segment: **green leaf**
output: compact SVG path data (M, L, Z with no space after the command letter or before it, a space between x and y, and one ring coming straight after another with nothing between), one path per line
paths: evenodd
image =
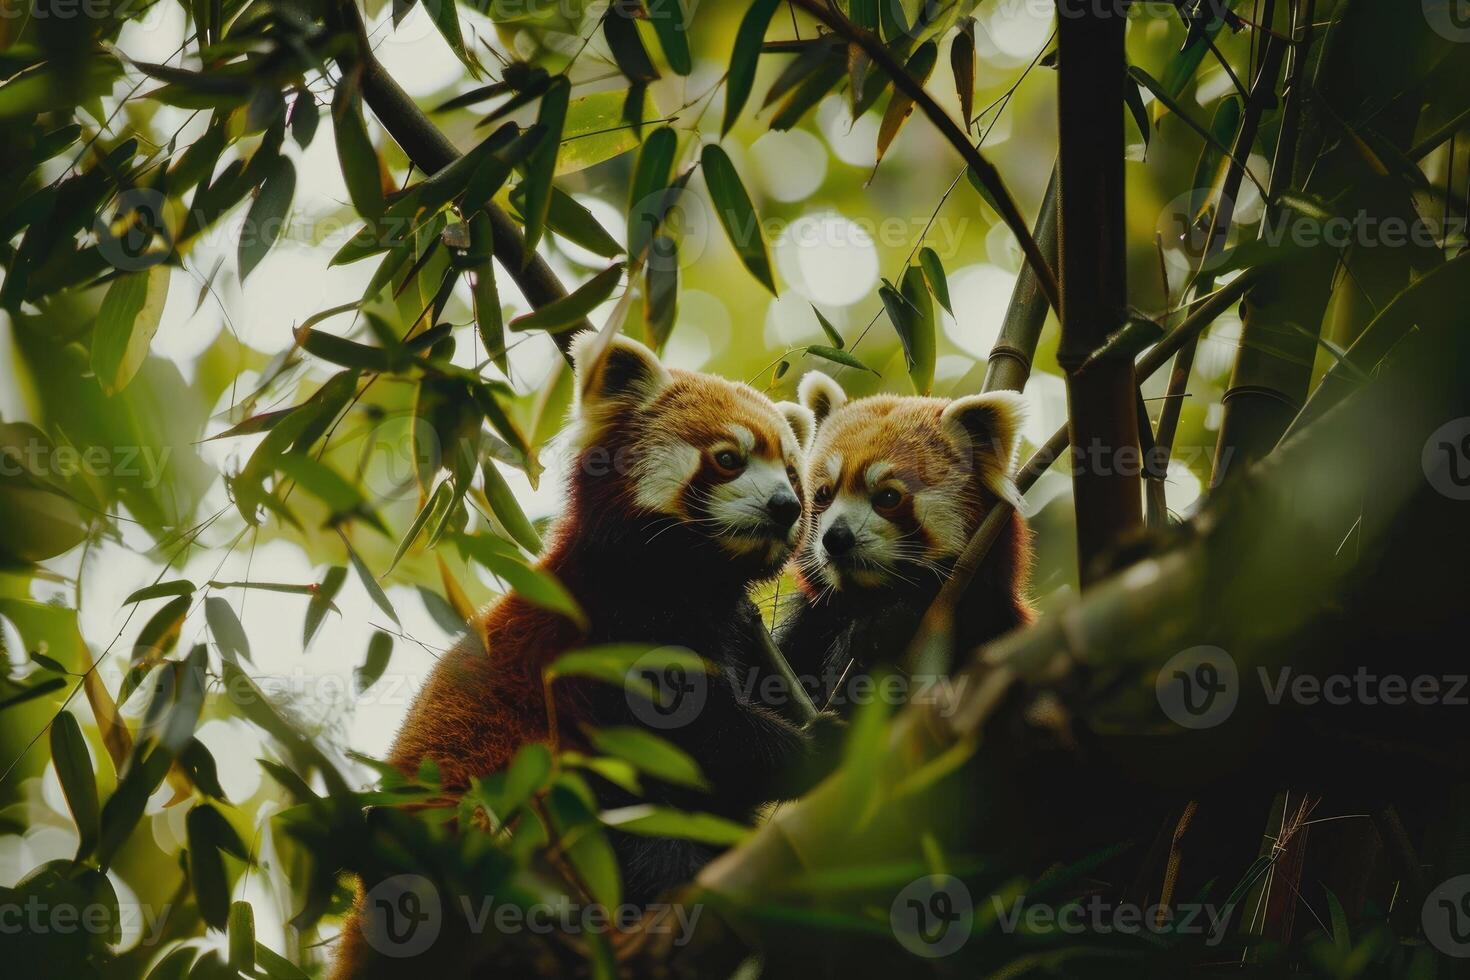
M153 662L163 658L177 643L183 623L191 604L190 595L179 595L156 612L138 633L131 661L134 665L145 662Z
M50 745L52 762L79 835L79 841L75 860L80 861L89 855L98 842L100 827L100 808L94 773L86 743L75 717L69 712L62 710L53 721L50 733Z
M571 777L564 775L550 790L545 799L545 809L550 822L549 832L560 845L562 852L590 893L593 900L607 908L616 907L621 898L621 883L617 859L595 814L579 793L566 784Z
M125 273L112 281L99 309L92 337L91 368L106 395L114 395L127 386L146 359L151 341L159 326L166 301L171 273L170 266L160 263L142 271Z
M169 753L160 747L156 747L144 758L134 755L123 773L116 789L103 807L101 817L101 831L98 846L98 864L105 870L118 850L126 841L143 816L148 800L164 779L173 760Z
M294 167L288 158L279 156L269 170L248 213L238 249L239 276L242 282L264 257L284 229L295 190L296 176Z
M911 379L917 392L922 395L927 393L932 384L935 351L934 320L931 301L923 284L922 272L915 266L905 271L901 292L885 280L879 291L881 299L903 347Z
M552 183L558 154L566 121L571 82L564 76L553 78L541 99L537 123L544 128L546 135L538 144L526 163L527 176L524 182L525 255L529 261L544 230L550 205Z
M642 804L605 811L600 815L603 823L624 832L657 837L691 840L718 846L732 846L741 842L753 832L751 828L714 814L686 812L671 808Z
M485 495L495 517L509 535L532 555L539 554L543 545L541 539L493 461L487 458L481 465Z
M400 620L383 590L371 572L346 537L339 532L353 567L373 601L396 625L401 625Z
M619 2L611 5L603 21L604 35L618 68L633 85L645 84L658 78L659 74L653 65L639 33L629 5Z
M1161 83L1137 66L1129 66L1128 73L1130 78L1148 88L1159 102L1223 155L1230 157L1231 149L1206 127L1185 111L1182 105L1165 90Z
M351 201L358 212L365 218L374 219L382 214L384 202L381 176L378 158L368 135L356 86L344 80L335 90L332 109L334 131L339 162Z
M926 246L919 252L919 262L931 291L942 307L953 316L954 312L951 302L946 273L937 253L931 248Z
M768 253L759 219L752 203L728 155L717 144L707 144L703 149L701 159L705 177L715 209L730 241L743 263L753 276L773 294L777 294Z
M333 602L346 578L346 568L342 566L331 566L326 572L321 583L309 592L311 597L305 614L303 628L303 650L309 646L324 620L327 612L335 607Z
M421 0L425 9L431 16L440 34L462 64L474 75L478 77L480 67L467 50L456 10L456 0Z
M222 930L227 928L230 911L230 888L220 850L230 848L239 837L211 804L199 804L186 815L186 826L190 876L201 917L211 927Z
M643 115L642 100L646 100L646 87L636 86L626 92L615 90L595 93L572 100L568 107L561 148L555 169L556 176L561 176L581 171L635 149L638 145L637 131L629 123L629 114L635 110L639 120Z
M238 901L231 905L228 920L228 935L229 965L233 970L251 974L255 969L256 961L256 946L254 917L252 907L248 902Z
M681 0L646 0L648 15L670 67L677 75L688 76L693 68L689 44L687 19Z
M481 210L474 213L469 220L470 239L471 243L469 260L472 264L471 291L475 321L478 333L487 355L504 372L507 366L503 313L495 273L493 255L493 232L488 214Z
M265 946L257 942L255 952L257 969L264 974L267 980L310 980L309 975L284 957Z
M625 760L642 772L669 783L704 790L708 784L697 763L683 750L643 728L630 726L586 730L587 735L598 752Z
M760 52L766 32L780 0L754 0L743 16L736 34L726 85L725 110L721 130L721 136L729 132L746 104L752 89Z
M662 351L673 329L677 313L679 270L676 241L668 235L658 235L652 243L652 257L645 270L645 318L650 340L655 350Z
M122 605L129 605L154 598L186 596L192 595L197 589L191 581L179 579L161 582L139 589L131 594L123 601Z
M389 662L393 647L393 638L390 634L376 630L370 639L364 663L354 672L356 690L359 695L371 687L380 679Z
M877 139L876 162L881 160L899 131L912 113L914 106L913 99L896 88L892 95L880 125ZM938 49L934 41L927 41L912 54L905 65L905 72L922 85L927 81L937 62Z
M853 355L845 351L838 349L821 345L808 345L806 350L808 354L846 366L877 374L880 373L869 367Z
M691 651L675 647L652 647L642 644L606 644L586 647L563 654L545 668L546 677L569 676L588 677L625 688L655 702L659 700L658 691L640 671L657 672L671 670L706 673L713 670L711 664Z
M446 479L440 482L433 492L424 502L400 542L385 574L390 573L419 537L423 529L435 515L441 515L446 510L453 495L453 488L450 480Z
M669 180L677 146L677 133L671 128L664 125L648 135L639 154L631 183L628 207L628 255L635 260L642 257L662 221L670 199Z
M596 219L591 212L571 196L554 187L547 217L547 224L552 231L571 242L605 258L614 258L622 253L622 247Z
M974 115L975 69L976 39L975 34L975 21L973 17L965 17L960 21L959 26L951 42L950 55L951 69L960 103L962 120L967 131L972 124Z
M20 688L18 692L0 699L0 710L10 708L44 696L69 685L64 677L52 677L29 686Z
M1125 102L1140 132L1143 141L1146 155L1151 139L1151 127L1148 113L1143 101L1141 89L1135 79L1132 84L1125 84L1124 90Z
M1225 19L1212 17L1197 31L1193 30L1182 49L1177 53L1166 67L1162 80L1165 90L1175 97L1181 94L1209 52L1211 44L1225 23ZM1242 0L1226 0L1225 9L1234 9ZM1214 5L1207 5L1199 10L1213 12L1219 8Z
M576 327L585 317L610 297L622 278L623 264L617 263L585 282L570 294L511 321L508 328L514 332L541 330L555 333Z
M306 491L327 505L333 517L358 511L366 507L366 503L359 488L316 458L295 452L282 455L277 461L277 469Z
M504 580L520 597L533 604L565 616L584 630L587 624L586 616L575 599L557 579L548 572L525 564L516 557L482 547L473 550L469 556L493 574ZM460 541L482 540L460 537Z

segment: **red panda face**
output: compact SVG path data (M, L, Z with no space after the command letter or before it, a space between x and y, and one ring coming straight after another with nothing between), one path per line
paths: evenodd
M578 450L583 453L605 441L618 458L623 498L629 507L684 526L713 543L756 578L775 574L797 548L803 528L800 448L793 423L810 433L810 412L796 404L778 406L750 387L710 375L665 368L649 348L621 336L613 340L602 357L596 356L597 334L585 334L572 347L578 375Z
M818 426L805 466L810 532L799 560L799 571L810 586L845 591L917 584L943 578L978 524L990 500L1015 496L1008 475L1022 415L1022 397L1009 391L949 400L921 397L876 396L849 402L836 382L819 372L808 372L798 389L803 404L813 411Z

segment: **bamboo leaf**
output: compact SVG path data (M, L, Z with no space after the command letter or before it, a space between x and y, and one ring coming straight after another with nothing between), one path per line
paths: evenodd
M312 640L322 624L328 611L334 608L334 600L345 580L347 569L343 566L332 566L326 572L321 583L308 591L311 597L303 621L303 650L310 646Z
M420 535L424 527L436 516L446 511L454 493L450 480L446 479L440 482L433 492L423 503L397 547L385 574L391 573Z
M79 839L75 860L80 861L90 854L98 841L100 829L100 807L94 773L85 739L75 718L70 712L61 711L52 722L50 733L50 745L52 761L66 801L78 831Z
M643 728L629 726L585 730L597 752L627 761L640 771L666 782L696 789L706 789L708 784L696 761L679 747Z
M229 965L233 970L249 974L254 972L256 965L256 947L254 915L251 905L244 901L236 901L231 905L228 920L228 937ZM448 4L452 0L442 0Z
M844 342L840 333L830 321L813 304L812 309L817 318L822 329L831 342L833 348L840 350L844 347Z
M248 213L238 249L237 261L242 282L264 257L275 242L284 228L295 191L296 177L294 166L288 158L279 156L269 170Z
M508 328L515 333L533 330L543 330L554 333L573 328L590 313L608 299L622 278L623 265L619 262L593 277L570 294L511 321Z
M972 125L974 116L975 70L976 39L975 34L975 21L973 17L965 17L960 21L958 30L952 39L950 53L951 70L954 77L961 108L961 114L966 130Z
M707 144L702 151L701 161L712 200L721 223L742 262L755 278L775 296L776 292L769 256L758 216L733 164L723 149L714 144Z
M722 136L732 128L748 100L752 89L762 43L771 20L781 0L755 0L745 13L737 30L727 78L725 108L721 131Z
M647 0L648 15L670 67L677 75L688 76L692 69L692 60L688 38L688 22L681 0Z
M378 582L344 534L338 532L346 548L350 562L373 601L396 625L401 625L395 610Z
M835 363L876 374L880 373L869 367L853 355L845 351L821 345L809 345L806 349L807 353Z
M1151 126L1147 110L1144 104L1141 89L1135 79L1131 84L1126 84L1124 88L1125 102L1139 130L1143 140L1146 155L1151 139Z
M656 351L662 351L674 327L677 311L679 272L676 240L668 236L659 234L651 245L651 259L645 270L645 318L650 340Z
M476 547L467 555L505 582L511 589L528 602L564 616L585 630L587 622L585 614L575 599L555 577L541 569L526 565L519 558L484 547ZM483 541L483 537L474 539L460 537L459 541Z
M666 838L690 840L721 847L732 846L744 840L752 831L749 827L713 814L688 812L647 804L641 804L605 811L600 816L606 825L627 833Z
M355 85L348 83L338 85L335 91L332 109L334 134L339 162L351 201L358 212L365 218L374 219L382 214L384 202L382 180L378 158L367 132L358 91Z
M155 598L185 596L191 595L197 589L192 582L180 579L161 582L139 589L131 594L123 601L122 605L128 605Z
M482 465L483 480L485 495L494 515L511 538L533 555L540 554L542 541L492 459L485 459Z
M603 32L609 48L620 71L634 85L645 84L657 79L659 75L651 60L640 36L628 5L621 3L613 3L603 20Z
M633 260L641 257L662 222L669 198L668 184L677 147L677 135L671 127L663 126L648 135L639 154L631 184L628 208L628 254Z
M127 386L146 359L151 341L159 326L166 301L171 274L170 266L160 263L141 271L125 273L112 281L99 309L92 337L91 368L106 395L114 395Z
M919 252L919 261L930 290L943 308L953 316L954 312L950 297L946 274L938 254L931 248L926 246Z
M364 663L354 671L356 691L359 695L374 685L381 677L389 663L393 647L393 638L390 634L376 630L370 639Z
M570 83L564 75L551 80L541 100L537 123L544 128L546 135L537 145L526 163L527 174L524 184L525 254L528 260L532 256L544 230L550 205L551 189L568 109Z
M895 137L913 111L914 100L896 88L891 97L879 128L875 163L880 162ZM905 71L921 85L927 81L937 62L937 46L932 40L923 44L910 56L905 65Z

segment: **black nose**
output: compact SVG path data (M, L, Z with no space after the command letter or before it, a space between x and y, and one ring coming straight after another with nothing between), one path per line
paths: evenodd
M800 501L789 491L782 490L773 495L767 502L767 511L772 521L783 531L789 529L800 516L802 510Z
M834 557L842 557L852 550L855 543L855 538L853 534L845 524L840 523L834 525L825 532L822 539L823 545L828 554Z

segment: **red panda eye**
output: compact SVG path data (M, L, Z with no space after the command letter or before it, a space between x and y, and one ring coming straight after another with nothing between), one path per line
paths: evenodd
M714 455L714 461L720 469L728 473L739 472L744 466L744 461L739 454L731 450L721 450Z
M830 486L825 485L818 488L815 493L814 498L815 503L822 505L829 503L833 497L833 492Z
M889 486L880 490L873 496L872 501L875 507L880 510L890 510L898 506L902 499L902 494L896 489Z

